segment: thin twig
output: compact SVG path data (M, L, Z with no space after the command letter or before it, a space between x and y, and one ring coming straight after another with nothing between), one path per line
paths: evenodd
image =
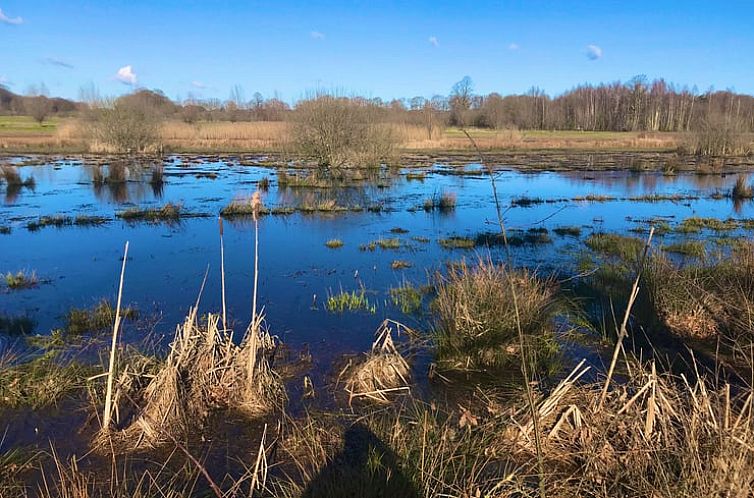
M224 232L223 221L222 216L218 217L220 238L221 266L221 279L222 307L222 312L223 328L226 333L228 329L227 325L226 304L225 268L224 265L224 247L223 236Z

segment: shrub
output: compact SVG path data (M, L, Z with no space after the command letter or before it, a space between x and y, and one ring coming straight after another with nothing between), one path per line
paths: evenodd
M135 96L125 96L116 100L109 105L93 109L89 117L90 125L90 135L97 145L114 152L127 153L141 153L156 149L159 140L161 123L162 119L157 111L145 101Z
M710 114L696 126L686 146L690 153L703 156L719 156L748 154L751 150L750 144L747 139L743 122L735 117L718 114Z
M388 161L394 156L397 140L390 129L379 122L379 110L369 103L327 94L320 94L299 103L296 108L294 133L300 152L315 159L320 166L379 166L381 162Z

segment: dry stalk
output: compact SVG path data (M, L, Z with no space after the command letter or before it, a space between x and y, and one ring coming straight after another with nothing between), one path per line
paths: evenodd
M115 319L113 329L112 340L107 378L107 383L104 412L103 417L103 431L109 431L112 411L113 385L113 381L115 373L115 361L117 344L118 332L120 326L121 318L120 314L121 308L124 277L129 244L128 240L125 245L122 267L120 277Z
M611 380L624 339L627 334L627 325L631 310L638 295L639 291L639 284L647 255L650 248L655 227L651 226L649 233L637 271L637 274L631 291L622 323L618 332L618 336L605 383L599 400L598 411L602 406L606 397Z

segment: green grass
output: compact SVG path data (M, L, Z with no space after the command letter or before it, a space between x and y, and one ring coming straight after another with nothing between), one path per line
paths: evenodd
M63 361L58 358L59 354L57 350L48 350L44 354L29 361L21 362L13 362L0 368L0 405L12 407L27 406L37 409L55 405L67 397L75 396L78 391L82 395L86 384L86 379L97 372L95 368L83 365L74 361Z
M476 240L466 237L456 236L452 236L448 238L441 239L437 242L444 248L449 249L470 249L474 248L476 244Z
M421 309L422 305L423 294L420 290L407 282L405 282L398 287L394 287L389 290L390 297L392 304L399 308L403 314L408 314L415 313Z
M26 226L29 231L35 231L47 227L52 227L61 228L65 226L73 225L74 220L72 217L65 215L51 215L49 216L40 216L37 220L28 222Z
M376 313L376 307L367 299L365 290L363 288L358 291L345 292L341 290L336 294L329 293L326 303L326 308L329 312L338 313L362 311L366 311L373 314Z
M400 248L401 244L400 239L396 238L381 238L374 241L370 241L369 243L360 245L359 248L362 251L374 251L378 247L384 250L391 249L396 249Z
M605 255L617 257L624 260L636 260L642 252L645 242L638 238L608 233L596 233L589 236L584 242L589 248L595 252Z
M676 227L676 231L680 233L697 233L704 229L718 232L723 231L730 231L739 228L739 224L736 220L730 219L724 220L713 218L695 217L686 218L681 224Z
M127 221L144 221L155 222L160 221L175 222L181 219L182 213L182 206L178 204L168 203L163 206L158 208L130 208L116 214L117 217Z
M693 241L683 241L662 247L665 252L678 254L700 258L704 258L706 254L706 246L704 242L695 240Z
M62 119L56 117L52 117L40 124L30 116L0 116L0 134L5 135L39 135L41 136L54 134Z
M115 318L115 310L109 301L103 299L90 309L71 308L65 316L65 323L64 332L68 335L76 336L86 334L100 334L109 331L113 326ZM137 312L134 308L126 307L121 309L121 318L131 320L137 318Z
M330 239L325 242L325 246L331 249L335 249L343 247L344 245L343 241L339 239Z

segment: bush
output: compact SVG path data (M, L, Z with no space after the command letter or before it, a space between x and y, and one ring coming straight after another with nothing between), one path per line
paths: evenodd
M693 131L687 146L688 151L696 155L709 156L742 155L751 153L751 147L745 132L745 127L742 121L733 117L716 114L711 114L699 123Z
M559 307L554 286L523 270L510 270L504 266L494 264L488 260L481 260L472 268L464 261L450 269L446 277L441 277L437 285L437 296L434 305L439 317L438 360L443 367L454 369L497 367L503 366L515 358L521 359L517 319L525 338L526 352L532 361L545 360L552 356L556 347L553 337L553 319ZM515 292L518 305L518 319L513 302L512 287Z
M389 127L379 122L379 109L368 103L326 94L321 94L301 102L296 106L294 135L301 153L315 159L320 166L378 166L383 162L390 161L395 153L397 140Z
M133 96L120 97L111 104L91 110L90 119L90 134L95 143L101 147L114 152L129 153L142 153L156 150L160 138L161 116L159 112L144 99Z

